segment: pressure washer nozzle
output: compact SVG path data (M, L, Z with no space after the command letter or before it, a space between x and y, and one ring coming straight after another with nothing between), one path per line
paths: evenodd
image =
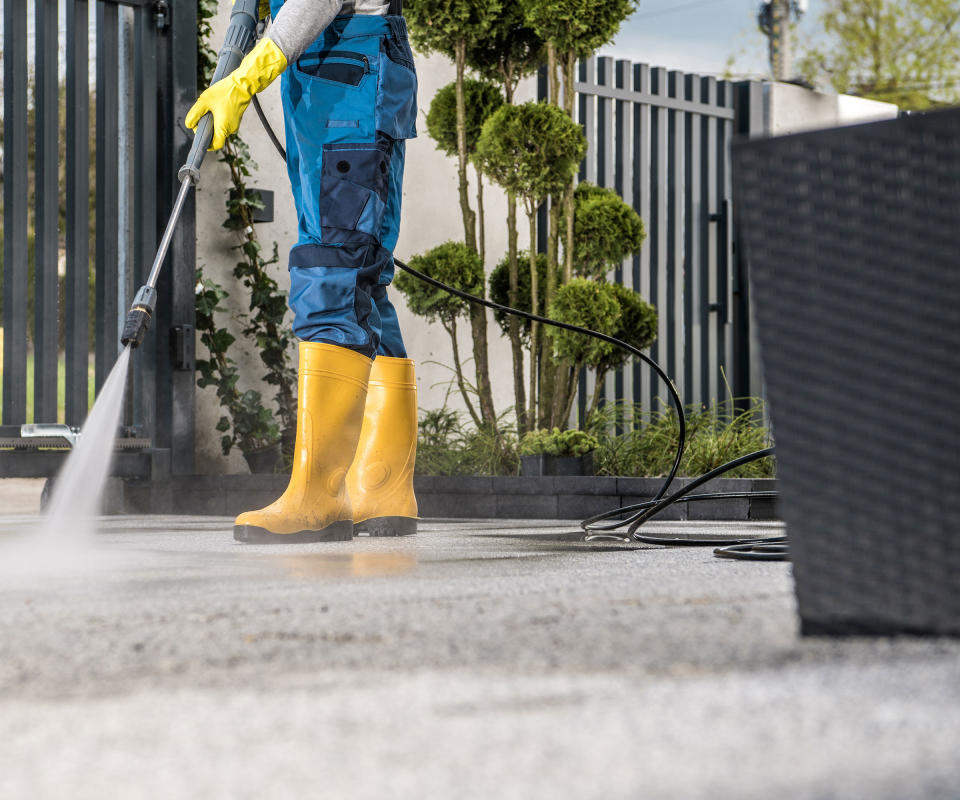
M143 285L137 293L126 318L121 336L121 344L133 348L139 347L145 337L154 311L157 299L157 291L149 285Z

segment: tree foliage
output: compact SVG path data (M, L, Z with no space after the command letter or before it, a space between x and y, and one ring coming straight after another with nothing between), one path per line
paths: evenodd
M495 302L502 305L510 305L509 288L509 258L505 257L491 272L489 278L490 298ZM518 270L518 279L516 303L513 307L523 311L531 312L531 287L529 270ZM545 286L547 271L547 259L545 254L540 253L536 255L537 261L539 284ZM494 309L494 320L505 334L509 333L510 315ZM519 319L519 334L524 345L528 345L531 322L525 319ZM529 252L521 251L518 256L521 263L529 262Z
M602 279L608 271L620 265L625 258L639 251L647 235L640 216L612 190L599 187L587 182L581 182L575 190L574 272L580 276Z
M587 57L600 47L610 42L619 30L620 25L636 8L635 0L529 0L525 3L527 22L540 37L553 43L559 53L571 53L579 57Z
M612 286L583 278L575 278L557 289L556 296L549 309L549 316L555 320L613 336L618 332L621 312ZM595 365L614 356L615 347L610 343L573 331L562 329L553 329L552 338L556 355L562 358L568 358L577 365Z
M466 50L466 60L468 65L484 78L501 83L510 99L519 80L537 69L544 59L544 41L527 23L523 3L508 3L503 8L489 28L483 40L469 43Z
M479 295L483 293L484 273L478 254L461 242L448 241L410 259L411 266L437 280L469 293ZM448 323L460 316L466 316L468 310L466 301L443 290L434 287L402 271L395 277L393 284L404 296L411 312L432 322L437 321Z
M481 46L502 12L502 0L409 0L404 5L404 12L412 42L422 54L438 52L454 59L458 45L465 43L468 48Z
M819 18L826 36L825 41L809 49L800 61L800 73L812 84L829 84L836 91L894 103L906 110L922 110L960 100L960 5L954 0L824 0L825 9Z
M197 270L196 297L196 328L210 355L208 359L197 358L196 363L198 375L197 383L200 388L214 387L220 404L230 415L220 417L215 429L222 433L221 448L226 456L237 445L244 454L275 443L281 434L269 409L264 406L261 394L254 390L241 391L239 387L239 371L234 361L226 354L235 340L226 328L218 327L214 314L226 312L220 302L229 295L220 285L203 277L202 270Z
M575 173L586 151L587 144L581 128L557 107L544 103L530 102L514 106L504 105L484 123L475 156L483 171L507 191L524 198L528 205L528 213L549 195L562 190Z
M599 445L599 439L591 433L579 430L568 430L562 431L555 426L552 430L544 429L533 430L525 434L521 439L519 445L519 455L536 455L541 454L564 457L580 457L596 449Z
M465 127L467 152L471 157L475 151L483 123L505 102L499 86L487 80L466 79L463 86L465 99L466 113ZM452 81L437 92L432 100L426 119L426 123L429 135L437 142L437 148L449 156L456 156L458 152L457 132L456 83Z
M551 317L560 321L597 331L621 340L641 350L650 346L656 340L658 320L656 309L633 290L618 284L606 284L583 278L576 278L557 290L556 300L551 307ZM601 376L609 370L619 367L630 358L629 353L610 344L573 331L558 329L552 334L557 356L568 358L577 364L595 368Z
M640 350L650 347L657 338L658 326L658 316L655 308L632 289L618 284L608 284L619 309L619 314L611 335ZM615 348L611 354L592 364L601 375L612 369L620 367L632 357L628 352L620 348Z

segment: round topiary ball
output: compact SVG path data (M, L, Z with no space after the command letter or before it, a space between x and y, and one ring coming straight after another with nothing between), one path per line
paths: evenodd
M473 155L483 124L504 102L500 88L490 81L470 79L464 79L465 119L466 148L468 155ZM426 117L427 132L437 143L437 148L450 157L458 154L456 114L456 84L453 82L443 87L435 94Z
M587 145L582 129L559 108L547 103L528 102L520 105L503 105L484 123L474 159L482 170L508 192L526 200L528 214L533 213L537 205L549 195L561 191L573 177L586 151Z
M549 316L558 321L614 336L620 322L620 308L615 292L610 285L582 278L575 278L558 289L549 310ZM610 343L573 331L555 328L550 332L556 354L582 365L594 366L612 357L617 348Z
M476 295L482 295L485 277L482 263L477 253L461 242L450 241L435 247L423 254L414 256L408 261L411 267L459 290ZM404 272L399 272L392 283L404 296L409 309L416 315L431 321L449 321L466 314L468 302Z
M490 299L499 304L510 306L509 287L509 258L505 257L491 272L489 277ZM529 253L521 250L518 254L518 282L516 303L512 306L519 310L531 312ZM546 286L547 262L546 254L537 254L538 280L541 287ZM509 314L494 309L494 320L505 334L509 332ZM531 324L530 320L520 318L518 322L521 339L524 343L528 343ZM557 264L557 284L562 283L562 267Z
M602 188L583 182L577 186L575 193L574 244L574 271L579 276L603 279L608 271L620 265L624 259L638 252L647 235L640 216L612 190Z

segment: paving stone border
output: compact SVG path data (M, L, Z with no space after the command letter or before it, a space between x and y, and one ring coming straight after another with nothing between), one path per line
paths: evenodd
M662 479L623 477L529 477L417 476L415 485L421 516L436 518L546 519L581 519L615 508L639 503L653 498L662 484ZM232 515L269 504L286 488L286 475L200 475L175 477L168 481L128 480L113 479L108 493L106 510L110 513ZM657 519L731 521L776 519L775 500L746 498L677 504L661 514ZM719 492L769 491L777 487L774 479L716 479L700 491ZM679 489L690 479L677 479L673 485Z

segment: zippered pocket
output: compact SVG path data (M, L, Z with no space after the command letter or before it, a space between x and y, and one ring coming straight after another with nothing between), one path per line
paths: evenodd
M367 56L356 52L344 50L330 50L304 54L296 63L299 71L309 76L347 85L358 86L364 77L370 70L370 64Z

